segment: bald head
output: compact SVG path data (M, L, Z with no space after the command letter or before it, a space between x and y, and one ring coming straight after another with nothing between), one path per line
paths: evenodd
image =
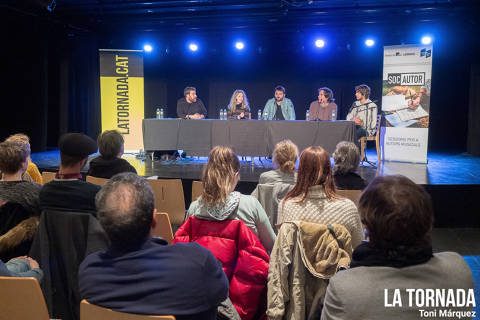
M96 199L97 215L100 222L107 234L111 242L111 246L117 247L126 250L135 248L142 245L148 237L152 223L154 207L154 199L152 191L146 179L140 177L133 173L121 173L111 178L97 194Z

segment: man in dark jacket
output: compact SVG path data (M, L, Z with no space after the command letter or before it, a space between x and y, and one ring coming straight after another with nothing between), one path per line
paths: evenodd
M184 90L184 97L177 101L177 115L179 118L192 119L204 119L207 115L207 111L202 101L197 98L196 91L195 87L186 87Z
M149 233L156 223L153 218L155 214L153 194L147 180L132 173L121 173L111 178L97 195L96 202L99 221L105 230L110 241L110 247L106 250L97 252L87 257L80 266L79 275L79 285L81 296L89 302L121 312L137 314L164 315L173 315L178 319L215 319L217 307L228 295L228 282L221 265L209 251L195 243L168 245L162 238L150 238Z

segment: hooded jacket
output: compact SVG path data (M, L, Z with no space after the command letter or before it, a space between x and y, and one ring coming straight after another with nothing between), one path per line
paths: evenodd
M267 315L270 320L278 320L282 319L293 320L301 320L308 319L313 314L318 303L325 294L329 279L340 269L348 268L351 260L352 252L351 238L349 233L343 226L335 224L330 226L300 221L283 223L279 231L277 240L271 254L268 276L268 302ZM329 227L334 231L336 237L330 232Z
M191 203L187 213L187 217L194 216L202 219L219 221L230 220L241 220L258 238L267 251L271 251L275 240L275 234L265 211L257 199L251 196L242 194L238 192L232 192L228 197L226 203L223 205L218 205L213 207L209 207L202 202L201 198Z
M266 287L269 257L265 249L260 243L258 239L242 221L235 220L210 221L190 216L185 223L177 230L173 243L184 242L195 242L210 250L215 257L222 263L222 268L230 282L229 297L242 320L259 319L264 315L266 302Z

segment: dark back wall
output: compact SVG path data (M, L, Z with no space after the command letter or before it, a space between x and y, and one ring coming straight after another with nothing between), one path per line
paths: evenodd
M226 107L233 91L238 88L246 90L255 119L257 112L273 94L273 87L280 84L286 87L288 97L293 101L298 119L303 119L310 102L316 99L317 87L328 86L333 90L339 109L339 118L344 118L354 98L354 86L366 82L372 89L372 99L381 100L382 45L416 42L421 34L411 33L410 38L389 37L386 29L384 39L379 39L376 48L368 50L356 40L363 38L356 32L327 42L327 48L320 52L310 47L311 40L304 34L260 34L247 43L247 52L239 55L226 45L230 41L227 33L204 35L201 44L203 50L196 55L189 55L179 43L184 42L179 35L158 36L167 46L158 45L153 53L145 55L145 117L153 117L156 107L167 107L169 117L175 117L176 100L183 96L183 88L188 85L196 86L199 97L204 101L212 118L218 117L218 109ZM95 138L100 131L100 104L98 70L98 48L115 48L136 49L140 47L139 36L131 33L78 33L51 22L31 17L9 15L6 19L9 25L5 35L12 50L3 50L5 65L3 76L8 82L3 93L4 102L0 122L0 139L19 131L31 135L33 151L41 151L55 146L60 134L69 131L82 131ZM434 45L433 74L429 144L431 150L466 151L470 71L474 57L478 56L479 41L469 26L451 24L436 27L437 32ZM351 43L350 48L345 47L347 42Z

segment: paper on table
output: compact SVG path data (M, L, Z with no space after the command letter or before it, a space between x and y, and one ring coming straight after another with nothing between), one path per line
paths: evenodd
M408 107L408 103L405 99L404 95L393 95L389 96L382 96L382 111L394 111L399 109L403 109Z

